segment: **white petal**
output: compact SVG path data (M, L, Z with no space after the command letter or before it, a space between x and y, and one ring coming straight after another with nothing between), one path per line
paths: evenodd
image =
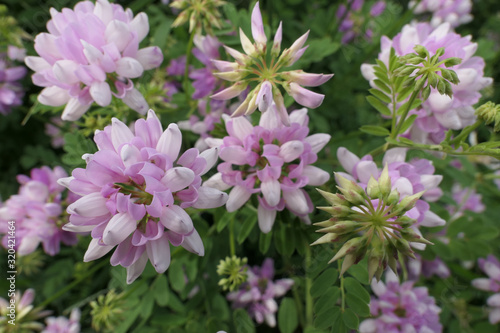
M87 262L92 261L100 258L108 253L114 246L103 245L99 245L99 239L95 238L93 239L92 239L86 252L84 256L83 262Z
M276 210L269 210L264 207L260 204L259 203L258 212L258 222L260 230L264 233L268 233L271 230L276 218Z
M170 124L166 130L162 134L157 144L156 149L160 152L165 154L170 157L171 161L175 161L178 156L182 142L182 135L177 125L175 124Z

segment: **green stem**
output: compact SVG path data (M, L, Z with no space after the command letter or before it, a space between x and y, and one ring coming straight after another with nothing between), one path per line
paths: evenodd
M403 274L403 281L407 281L408 279L408 272L405 264L403 255L400 253L398 253L399 261Z
M308 275L312 259L311 249L308 242L306 247L305 256L305 270L306 274L305 281L305 292L306 314L306 320L307 326L313 326L313 301L312 296L310 292L312 285L312 279Z
M297 288L293 288L292 291L294 299L297 309L300 325L305 328L306 326L305 327L306 320L304 315L302 299L301 301Z
M84 275L80 277L56 293L51 297L47 299L38 306L42 308L53 302L53 301L57 299L61 296L65 294L93 274L98 270L110 263L106 260L102 260L99 264L96 265L91 269Z
M234 228L234 219L233 217L230 221L229 228L229 233L230 251L231 257L235 256L235 247Z
M479 119L472 125L468 126L462 130L462 132L449 143L454 144L456 144L461 142L467 138L469 134L480 126L483 122L481 119Z
M340 284L341 298L342 298L341 302L341 306L342 314L345 310L345 298L344 279L343 275L340 275ZM338 263L338 268L339 272L341 271L342 261L342 259L340 259L336 262Z
M408 105L396 126L396 128L393 127L391 130L391 138L396 138L399 133L404 122L405 121L408 114L411 109L413 103L417 96L420 92L421 89L418 89L414 90L411 96L407 105Z
M188 103L189 104L190 99L191 101L191 97L189 94L189 88L188 90L189 82L189 67L192 57L192 50L194 45L194 41L195 31L194 29L190 36L186 51L186 61L184 73L183 84L184 89Z
M394 145L388 144L390 143L386 143L374 149L367 154L374 156L372 157L374 157L378 155L383 153L393 146Z

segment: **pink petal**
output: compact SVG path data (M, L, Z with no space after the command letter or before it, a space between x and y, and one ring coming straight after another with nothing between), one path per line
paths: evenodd
M261 204L259 204L258 209L258 222L260 230L264 233L266 233L270 232L275 221L276 215L277 210L271 210L267 209Z
M202 240L197 231L194 229L192 234L188 235L190 236L185 236L183 241L181 245L183 247L187 250L200 256L204 256L204 248Z
M193 206L194 208L203 209L207 209L219 207L225 204L228 200L228 195L225 193L213 188L206 186L202 186L198 188L198 199Z
M160 137L156 146L156 150L167 155L171 161L175 161L177 158L181 147L182 141L182 135L177 125L175 124L170 124Z
M235 186L231 191L229 194L228 200L226 204L226 209L227 207L228 212L233 212L237 210L243 206L250 198L251 194L245 187L241 186Z
M143 272L148 260L148 257L146 252L144 252L140 258L134 263L127 268L127 284L130 284L136 280L142 273Z
M170 247L168 238L166 233L162 237L156 240L150 241L146 243L146 248L147 254L151 262L157 273L161 274L165 272L168 268L170 264Z
M187 234L192 231L194 227L191 219L189 215L180 207L176 205L172 205L172 206L164 208L161 216L160 217L160 221L166 228L175 232L183 235Z
M84 256L83 262L87 262L92 261L100 258L107 254L108 252L112 250L114 246L102 245L99 244L99 239L93 238L95 239L92 239L86 252Z
M113 246L118 244L125 240L129 236L136 230L137 226L137 221L131 217L128 213L118 213L110 219L104 231L103 236L103 242L107 245Z

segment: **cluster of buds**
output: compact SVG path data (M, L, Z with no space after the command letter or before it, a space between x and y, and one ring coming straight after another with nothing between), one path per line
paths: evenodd
M400 194L396 189L392 189L387 163L378 181L371 177L365 190L355 182L336 174L337 186L341 193L334 194L318 190L331 205L329 207L317 207L333 215L331 219L314 224L323 228L316 231L327 233L311 245L335 242L344 244L329 263L344 257L341 270L341 275L351 266L368 255L368 272L371 279L374 275L379 280L388 265L395 273L398 253L414 258L414 253L410 246L410 242L432 244L417 233L410 227L417 221L404 214L414 207L424 191L400 199Z
M169 5L173 8L182 11L177 17L171 26L177 27L189 21L189 30L190 34L194 30L197 34L202 34L202 27L208 34L213 35L212 26L221 29L222 25L222 17L217 8L225 4L225 1L219 0L175 0Z
M222 277L227 275L227 278L221 278L218 284L225 290L233 291L239 288L239 286L247 280L247 258L240 258L233 255L232 257L226 257L225 260L221 260L217 268L217 274Z
M494 122L494 131L499 133L500 129L500 105L498 105L490 101L486 103L477 108L475 114L480 118L487 124Z
M249 93L241 105L234 111L233 116L238 116L252 114L257 108L263 113L272 105L273 99L277 107L281 118L285 125L289 125L288 116L278 84L298 103L309 108L316 108L321 105L324 95L316 93L302 87L307 86L312 87L321 85L330 79L334 74L314 74L306 73L301 70L287 71L282 71L283 68L293 65L303 54L307 48L304 44L308 37L309 32L307 32L294 42L290 48L284 50L280 56L282 36L282 24L280 24L274 38L272 48L268 51L267 40L258 1L252 12L251 27L254 44L240 28L240 38L244 54L230 47L224 46L227 53L237 61L233 62L213 60L213 63L219 72L213 75L228 81L235 82L232 86L210 97L220 100L226 100L237 96L244 92L253 83L257 84Z
M447 68L458 65L462 60L456 57L452 57L441 60L438 59L446 53L443 47L438 49L432 57L427 49L421 45L416 45L414 49L416 53L411 53L400 57L399 61L406 64L395 70L394 74L398 76L408 76L415 72L415 75L409 78L412 81L416 80L416 90L422 89L422 97L423 101L427 100L431 92L431 87L438 90L441 95L446 95L453 98L453 90L451 84L457 85L460 81L455 71ZM437 75L438 71L442 75ZM441 67L443 64L446 68Z
M124 319L123 315L124 309L123 307L124 303L124 293L116 294L115 290L113 289L105 295L98 296L97 300L90 302L92 321L92 326L97 332L104 331L110 331L120 323Z

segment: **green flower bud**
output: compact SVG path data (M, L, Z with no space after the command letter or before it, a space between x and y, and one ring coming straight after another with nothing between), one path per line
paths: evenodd
M446 59L444 63L446 67L450 67L461 64L462 63L462 59L454 57L452 57L447 59Z
M357 252L366 242L365 238L363 237L356 237L346 242L342 247L336 254L328 263L329 264L343 257L347 254Z
M387 197L390 193L392 189L391 188L392 186L388 171L388 164L386 163L378 180L379 187L381 196L384 198L388 198Z
M429 54L427 50L424 46L420 45L416 45L414 48L414 49L418 55L422 58L426 58L429 57Z

